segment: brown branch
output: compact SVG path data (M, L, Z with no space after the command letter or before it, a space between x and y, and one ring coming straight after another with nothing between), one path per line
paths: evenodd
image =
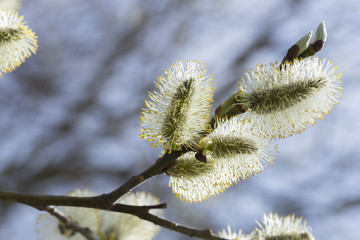
M162 174L166 166L174 162L182 153L181 151L174 151L170 153L165 153L162 157L157 160L155 164L140 174L136 176L131 177L130 179L117 189L107 194L103 195L104 197L110 201L115 202L117 199L125 194L135 187L144 182L150 178L157 175Z
M87 239L90 240L98 240L100 239L96 236L94 234L89 228L81 226L72 220L68 218L58 209L52 206L48 206L43 209L43 210L47 212L51 215L55 217L60 221L63 223L66 228L66 229L70 229L81 234L82 235Z
M163 173L163 169L168 165L172 163L181 155L181 151L174 151L170 153L166 153L160 158L150 167L138 175L132 177L117 189L109 193L91 197L55 196L57 195L47 195L27 194L4 191L0 191L0 200L21 203L37 208L42 208L50 205L59 206L72 206L94 208L108 210L113 206L114 202L137 186L141 184L150 178Z
M186 235L192 237L196 237L201 239L218 240L224 240L223 238L213 235L211 229L200 230L182 225L180 225L176 223L159 217L150 213L149 212L148 210L144 209L140 209L136 207L131 207L127 206L125 209L123 206L119 206L119 204L115 204L111 210L112 211L126 213L134 215L142 219L163 227Z
M167 204L162 204L146 206L133 206L121 204L117 204L109 206L103 204L99 204L98 199L99 196L93 197L81 197L63 196L41 195L28 194L0 191L0 199L6 201L21 203L34 207L40 210L46 211L53 215L63 222L67 226L68 226L82 234L90 240L93 240L97 238L91 238L91 232L87 229L76 225L64 216L59 215L54 209L55 208L46 205L56 205L80 207L88 207L96 209L125 213L137 216L141 219L151 222L155 224L183 234L192 237L196 237L202 239L219 240L224 239L213 235L210 229L200 230L182 225L176 223L156 216L150 213L149 210L166 208Z
M216 239L220 240L221 238L213 235L210 229L204 230L200 230L181 225L156 216L149 213L150 209L166 208L166 204L162 204L149 206L132 206L121 204L114 204L115 201L125 194L129 192L135 187L152 177L163 173L166 166L173 163L182 153L182 151L174 151L171 153L166 153L160 158L150 167L138 175L130 178L130 179L117 189L107 194L91 197L84 197L64 196L48 195L28 194L4 191L0 191L0 200L24 204L38 209L39 210L46 211L56 217L68 226L84 235L87 239L92 240L97 239L92 237L88 229L76 226L68 219L54 210L53 206L63 206L84 207L111 211L132 214L144 220L149 221L155 224L192 237L197 237L203 239Z

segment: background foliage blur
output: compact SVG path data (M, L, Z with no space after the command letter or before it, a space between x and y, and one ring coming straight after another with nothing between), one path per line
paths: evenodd
M138 173L155 161L161 150L150 148L148 143L138 138L138 117L157 76L177 60L197 59L205 63L215 78L215 107L236 90L236 83L243 75L243 71L262 63L281 61L288 48L311 29L315 30L318 24L324 19L328 33L327 43L318 56L332 60L343 75L344 94L341 102L330 115L300 135L279 142L279 153L274 165L263 173L231 188L223 194L198 204L181 202L171 194L167 176L156 177L139 188L153 193L169 204L165 216L172 220L199 228L211 227L216 232L229 224L233 229L243 228L245 234L255 227L254 220L271 211L284 215L294 213L308 219L316 239L358 239L360 218L360 147L359 97L360 57L358 46L360 39L360 2L353 0L337 1L333 0L247 1L136 0L24 0L19 12L33 31L38 35L38 52L12 73L6 74L0 79L0 189L30 193L63 194L76 188L87 188L101 193L113 190L134 173ZM35 226L37 211L26 206L7 204L0 202L0 239L36 239ZM163 229L156 239L188 239L184 236Z

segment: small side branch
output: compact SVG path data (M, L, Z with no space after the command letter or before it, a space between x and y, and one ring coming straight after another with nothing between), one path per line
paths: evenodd
M147 209L145 208L140 208L133 206L126 206L125 208L120 204L115 204L111 210L112 211L126 213L137 216L141 219L151 222L155 224L163 227L183 234L192 237L196 237L201 239L216 240L225 240L225 239L214 235L210 229L201 230L189 227L182 225L176 223L154 215L149 212L150 209L154 208L154 206L150 206L152 207ZM162 204L158 205L162 207Z
M157 160L155 164L140 174L136 176L131 177L130 179L117 189L107 194L104 194L103 197L107 199L109 201L113 203L114 202L118 199L125 194L129 192L135 187L139 185L144 182L150 178L163 173L165 168L170 164L174 162L177 158L181 156L182 152L183 151L174 151L170 153L165 153L162 157Z
M88 228L80 226L80 225L68 218L58 209L52 206L48 206L43 209L43 210L47 212L51 215L55 217L60 221L63 223L66 228L67 229L71 229L71 231L77 232L85 237L86 239L91 240L99 240L99 238L95 236L93 232Z

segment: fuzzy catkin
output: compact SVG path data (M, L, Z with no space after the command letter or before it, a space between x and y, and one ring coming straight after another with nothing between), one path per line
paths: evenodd
M340 85L341 81L341 74L335 74L337 68L327 61L316 58L310 58L301 61L297 60L292 63L286 63L281 68L275 64L270 64L270 70L261 65L256 67L256 69L246 73L246 77L239 82L240 90L236 97L236 102L249 112L244 114L244 119L254 123L259 127L262 134L267 137L274 138L284 138L303 131L308 127L314 124L326 114L328 114L339 101L342 94Z

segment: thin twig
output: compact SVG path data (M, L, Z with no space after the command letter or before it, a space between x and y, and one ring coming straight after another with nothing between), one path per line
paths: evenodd
M67 229L71 229L72 231L77 232L89 240L99 240L99 239L89 228L81 226L72 220L65 216L65 214L58 209L53 206L48 206L43 209L43 210L47 212L51 215L55 217L64 224Z
M136 176L131 177L130 179L117 189L107 194L103 195L104 197L110 201L114 202L122 196L130 191L135 187L152 177L163 173L163 169L168 165L174 162L182 153L181 151L174 151L170 153L165 153L162 157L157 160L155 164L150 167L140 174Z
M119 204L115 204L111 210L112 211L126 213L134 215L142 219L163 227L183 234L192 237L196 237L201 239L218 240L224 240L223 238L213 235L211 229L200 230L182 225L180 225L176 223L157 216L150 213L148 210L136 208L135 205L133 208L128 206L125 208Z

